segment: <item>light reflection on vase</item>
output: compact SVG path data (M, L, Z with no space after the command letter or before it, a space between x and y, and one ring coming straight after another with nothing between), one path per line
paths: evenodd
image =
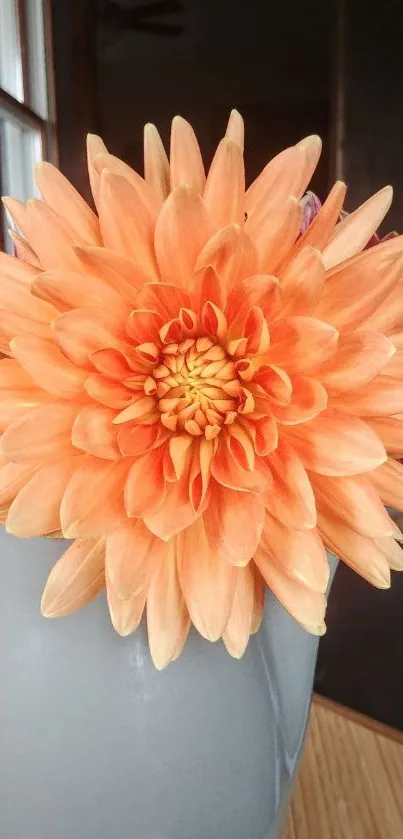
M303 741L312 687L317 641L297 626L269 593L263 625L240 662L230 658L221 643L211 645L193 633L180 659L160 674L150 662L144 626L132 637L121 639L111 628L103 595L77 615L53 621L40 617L39 607L41 591L50 567L66 547L64 543L52 540L18 540L0 531L0 594L0 724L1 728L0 789L1 834L6 839L215 839L278 839L280 824Z

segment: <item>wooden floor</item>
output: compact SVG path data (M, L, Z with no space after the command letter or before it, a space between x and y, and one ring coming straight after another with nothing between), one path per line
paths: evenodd
M298 775L288 818L284 839L403 839L403 735L320 697L315 697L312 709L306 744Z

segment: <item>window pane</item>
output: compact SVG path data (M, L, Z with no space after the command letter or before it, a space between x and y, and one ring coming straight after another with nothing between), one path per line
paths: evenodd
M17 0L0 0L0 86L17 99L22 102L24 97L23 88L22 65L19 39L18 16Z
M3 194L8 195L23 201L38 195L38 191L34 179L34 169L35 163L42 159L42 140L39 132L11 118L0 111L0 140L1 156L0 163ZM12 253L12 244L10 238L6 232L10 225L10 221L4 214L3 219L6 247Z
M45 44L43 0L27 0L26 5L27 34L28 38L29 74L30 99L31 106L42 118L46 119L48 114L47 88L46 75L46 61Z

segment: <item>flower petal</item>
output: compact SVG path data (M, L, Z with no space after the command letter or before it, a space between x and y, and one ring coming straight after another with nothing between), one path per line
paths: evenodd
M216 481L224 487L237 491L259 493L267 489L267 481L263 475L258 471L252 473L242 467L235 459L229 447L226 439L220 437L219 445L212 462L211 472Z
M87 455L70 479L62 500L60 514L62 529L65 538L97 538L109 530L120 526L126 519L123 503L123 490L129 465L124 461L112 462L103 460Z
M23 417L33 409L37 408L51 401L51 395L38 389L29 388L13 389L8 391L3 388L0 392L0 430L4 431L12 424Z
M254 582L254 596L252 617L251 626L251 634L257 633L261 625L264 613L265 597L265 582L254 561L247 567L252 571Z
M254 576L250 567L238 570L236 586L229 619L223 634L223 641L230 655L236 658L241 658L244 653L248 643L251 631L254 601Z
M105 551L103 539L96 541L84 539L78 539L67 550L54 566L48 578L42 597L41 608L42 614L46 617L64 616L70 614L85 605L97 595L104 585L104 561Z
M324 285L324 268L319 251L307 245L289 263L286 269L282 271L280 275L281 309L282 317L289 315L311 315L322 294Z
M32 284L32 292L43 300L36 302L36 298L31 296L33 303L40 302L54 310L49 319L53 319L59 313L53 307L57 307L61 311L86 307L101 307L122 316L130 312L130 306L111 285L103 280L98 276L88 274L84 282L82 273L62 271L40 273L34 280ZM44 304L43 301L50 301L52 308L49 304Z
M307 469L320 474L338 477L360 474L380 466L386 459L386 452L378 437L366 423L359 419L330 409L308 423L287 428L287 438L291 443Z
M325 593L329 579L329 569L325 549L316 528L305 531L287 527L275 518L272 514L267 511L261 545L262 550L268 554L278 569L295 581L316 592Z
M75 467L73 458L59 463L55 463L41 467L36 473L20 491L11 505L6 522L6 531L23 538L49 534L60 530L60 506L65 489Z
M355 532L328 513L320 512L318 516L318 529L328 549L342 558L345 563L375 586L379 588L390 588L390 573L388 564L384 555L373 539L368 538Z
M139 200L147 213L155 221L159 209L160 203L155 193L146 181L131 167L126 163L117 157L107 152L102 152L94 157L94 165L100 176L101 184L100 190L102 194L102 179L105 174L123 178L128 184L134 188ZM98 197L97 207L100 216L100 208L101 202L100 197Z
M195 511L190 500L189 483L189 474L185 472L179 480L174 483L168 483L166 489L166 494L162 504L158 509L152 512L147 512L144 516L144 521L146 525L156 536L166 541L170 539L192 524L201 514L203 507Z
M269 355L270 363L285 367L288 373L304 373L314 369L334 353L337 344L338 334L335 328L327 323L314 318L299 316L290 316L273 324L270 329L271 343Z
M208 542L212 551L217 558L233 565L242 567L247 565L252 558L260 540L263 528L265 512L263 498L249 493L243 493L227 489L216 484L212 493L208 508L204 514L204 527Z
M288 253L293 243L297 237L301 222L302 210L298 201L294 196L290 196L281 205L269 205L266 211L257 224L252 226L252 218L247 219L245 226L245 231L249 235L259 254L260 266L261 273L276 273L276 270Z
M339 218L345 198L347 187L342 181L337 181L332 188L326 200L322 206L311 224L293 248L293 252L297 253L303 248L308 245L321 250L328 244L334 229L335 225Z
M376 434L382 442L389 453L398 456L403 456L403 414L393 417L375 417L366 419L366 423Z
M20 283L24 287L29 288L33 279L37 276L39 272L37 268L18 258L6 253L0 252L0 275L2 279L9 278Z
M378 375L367 384L357 389L344 393L340 392L329 398L329 405L347 413L364 417L385 416L396 414L403 412L403 389L401 379Z
M144 454L155 447L162 435L161 429L159 424L147 425L141 425L134 423L128 423L118 430L118 444L121 454L133 457L137 457Z
M270 161L247 190L245 198L245 208L248 215L248 221L254 225L259 222L262 213L267 208L283 202L294 193L296 185L300 182L306 159L303 149L294 146L282 151Z
M92 368L90 357L94 351L104 348L119 348L125 334L122 320L112 312L102 308L89 308L73 309L60 315L53 323L53 332L57 342L67 357L75 364Z
M81 450L100 458L110 460L117 460L121 454L117 444L117 428L111 423L116 415L116 411L112 409L98 405L87 405L78 412L71 431L71 441L74 446Z
M149 213L141 194L133 184L120 175L113 174L105 170L101 175L99 207L101 230L104 242L107 248L115 249L135 263L143 275L150 280L158 280L158 272L154 255L153 243L154 225L155 221Z
M168 196L170 189L170 175L169 162L164 147L157 129L153 124L149 123L144 126L144 168L145 180L152 188L159 199L163 200Z
M242 153L238 145L232 140L224 138L219 144L209 170L204 193L204 200L213 228L218 230L233 222L243 225L244 221L244 200L245 180L243 158Z
M35 179L43 199L49 207L66 220L79 239L83 239L94 244L100 244L101 242L98 220L96 216L80 195L58 169L49 162L39 162L35 168Z
M344 218L336 227L330 243L323 249L322 257L325 267L329 269L361 251L378 228L389 209L393 196L393 190L391 186L386 186L370 198L355 211Z
M73 249L73 244L85 244L85 240L77 238L69 224L43 202L33 199L27 203L27 221L29 233L28 238L29 244L37 255L44 270L80 270L80 265Z
M125 637L134 632L138 627L142 618L146 603L147 591L145 590L141 591L129 599L122 599L117 593L114 587L107 572L106 574L106 588L108 605L112 624L116 632L123 637Z
M327 274L323 294L314 312L314 316L341 330L347 329L352 330L372 314L385 299L385 295L394 287L401 272L400 266L397 261L393 259L394 254L402 248L401 237L397 238L350 259L334 268ZM365 328L378 328L366 324Z
M91 354L91 361L98 372L111 379L121 381L132 376L132 371L124 355L119 349L99 349Z
M363 323L366 329L373 329L386 333L393 329L399 329L403 324L402 276L402 263L398 261L396 267L398 280L393 286L378 303L377 307Z
M138 295L136 308L153 311L162 316L165 320L169 320L178 316L178 313L181 308L189 308L190 304L190 297L184 289L165 283L147 283L143 288Z
M189 288L197 257L209 237L209 226L208 217L201 196L192 188L185 184L180 184L170 195L165 202L158 217L155 230L155 250L162 281L178 286Z
M369 473L368 477L363 475L328 479L320 475L311 474L311 480L318 506L322 512L341 521L352 530L369 537L392 535L394 531L393 525L374 488L374 477L379 469ZM384 468L388 464L384 464L380 469Z
M277 406L273 405L273 413L278 421L283 425L294 425L311 420L323 411L327 407L328 399L327 392L321 383L314 378L300 375L291 376L292 392L290 403L285 406Z
M388 458L387 462L383 464L377 469L372 471L368 477L373 486L383 502L400 510L403 509L403 465L392 458Z
M178 572L181 587L190 616L193 623L202 636L211 641L216 641L222 634L228 621L233 600L237 578L237 571L225 561L216 556L215 550L209 544L203 520L201 517L177 536L178 564Z
M0 510L7 509L16 496L20 491L28 482L33 476L39 467L39 464L4 463L0 468Z
M295 186L295 193L298 197L302 196L311 180L317 166L322 150L322 139L317 135L309 135L301 140L297 145L297 149L303 152L304 159L304 163L299 180Z
M373 539L375 543L385 556L390 568L399 571L403 570L403 552L402 547L398 544L394 538L390 536L378 538Z
M125 485L125 507L128 517L143 516L158 509L165 499L166 491L162 463L164 452L164 447L159 448L148 452L134 461L130 468Z
M6 355L11 355L10 343L14 338L35 336L36 338L51 340L51 331L50 324L28 318L21 317L4 310L0 310L0 351Z
M10 344L13 355L21 365L32 377L38 385L56 396L69 399L82 393L85 379L85 372L74 366L62 353L59 349L48 341L34 336L25 335L13 339Z
M298 529L310 529L316 526L316 513L315 498L309 478L301 461L297 454L285 439L280 439L277 450L270 455L267 460L273 477L273 486L265 496L266 506L269 512L286 527Z
M4 433L1 442L1 449L7 459L16 462L33 462L41 461L60 454L64 456L68 453L74 453L71 441L71 429L79 408L77 405L61 401L38 406L11 423Z
M206 180L202 158L198 142L195 134L191 125L180 116L176 116L172 122L171 134L170 155L171 189L174 190L180 184L185 184L193 188L199 195L203 194Z
M337 348L333 356L321 366L316 375L326 388L335 391L346 391L355 390L368 383L382 370L394 353L394 348L392 342L382 334L374 331L361 331L342 333L339 337Z
M238 145L242 152L244 151L244 122L242 117L240 113L234 108L231 112L226 131L226 135L227 139L234 141Z
M59 312L57 308L49 303L35 297L31 292L32 286L23 285L20 281L15 280L8 276L0 276L0 309L9 312L18 316L40 322L46 324L50 323ZM31 280L35 280L34 276Z
M105 247L83 246L75 246L74 250L78 258L81 270L87 274L94 275L104 283L108 283L109 287L124 301L128 301L133 306L137 305L138 291L148 279L147 275L143 273L139 265L117 251Z
M164 669L177 655L186 637L188 629L188 614L178 577L176 549L176 539L171 539L168 546L168 551L164 561L159 563L159 566L151 582L147 599L147 624L150 652L155 667L159 670Z
M106 547L106 568L108 576L118 597L125 600L129 600L142 592L147 592L151 578L157 570L160 562L165 561L168 550L167 543L157 538L148 530L140 519L136 519L115 530L107 536Z
M133 391L119 382L115 382L105 376L99 374L95 374L85 379L85 389L89 396L101 404L111 408L122 409L128 406L133 402L135 395Z
M269 555L260 548L255 557L255 561L265 581L283 607L301 624L304 629L315 635L323 635L326 628L324 622L326 606L326 600L324 595L292 579L280 570L274 563ZM300 535L302 531L297 531Z
M106 153L107 149L101 138L94 134L87 134L87 158L90 184L93 197L96 205L98 201L100 176L94 165L94 160L99 154Z
M211 266L219 276L225 286L229 288L246 278L258 273L258 257L257 252L251 240L239 225L233 223L219 230L210 237L201 251L196 262L195 271Z

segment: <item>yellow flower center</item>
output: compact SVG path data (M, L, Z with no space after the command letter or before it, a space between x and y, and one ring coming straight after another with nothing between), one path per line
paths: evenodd
M234 361L228 356L222 346L213 342L208 336L193 339L187 339L180 344L172 343L165 346L162 350L158 365L153 369L152 374L147 380L145 390L148 395L155 395L163 424L171 430L184 430L195 436L205 434L207 438L212 439L218 434L222 426L233 422L239 409L239 397L241 386Z

